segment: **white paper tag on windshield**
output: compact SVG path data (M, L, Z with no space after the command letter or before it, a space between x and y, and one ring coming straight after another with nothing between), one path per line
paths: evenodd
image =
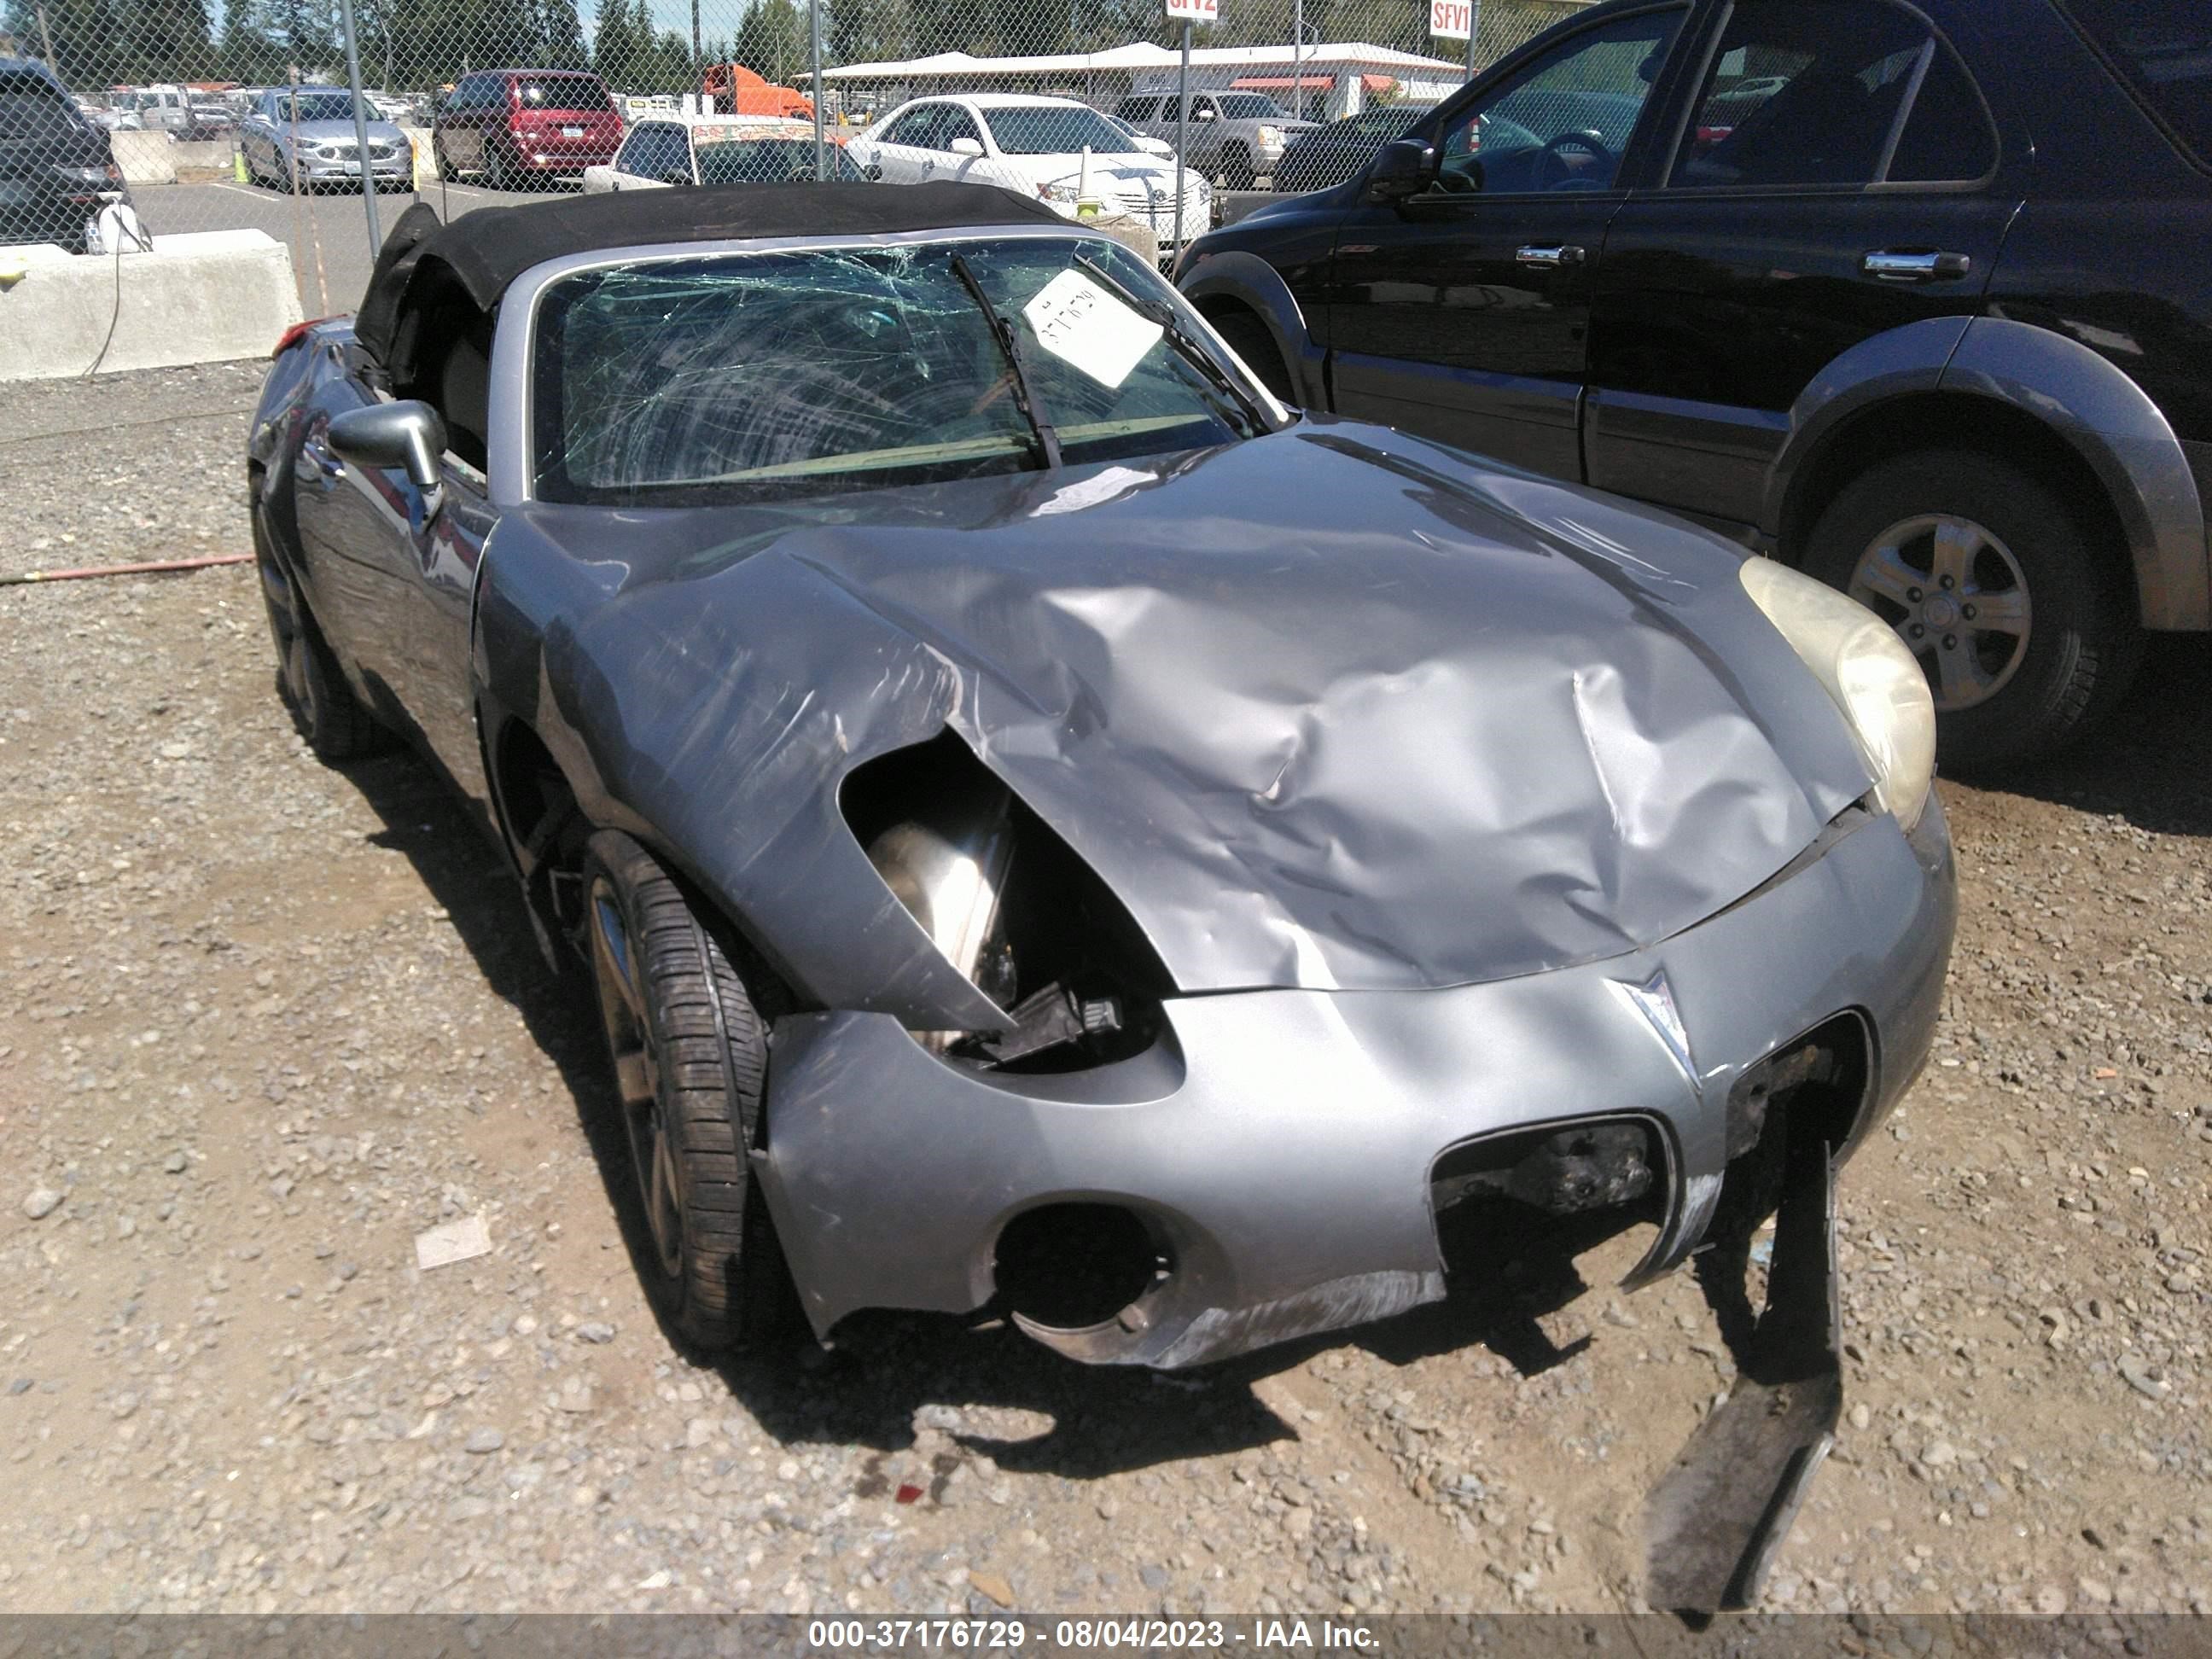
M1119 388L1147 351L1164 336L1163 329L1074 270L1067 270L1054 276L1024 308L1024 313L1042 347L1109 388Z

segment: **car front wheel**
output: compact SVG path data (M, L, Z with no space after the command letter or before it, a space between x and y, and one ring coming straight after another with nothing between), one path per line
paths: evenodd
M1938 714L1940 757L1954 770L1997 769L2049 752L2094 729L2124 692L2141 647L2127 584L2112 552L2059 494L2020 466L1971 450L1917 453L1875 466L1844 489L1816 524L1805 550L1807 572L1850 594L1892 624L1926 670Z
M337 762L368 753L383 745L384 730L354 694L290 574L270 547L256 517L254 537L257 568L278 664L277 689L301 736L319 759Z
M767 1050L765 1025L744 980L690 902L650 853L618 831L592 835L585 857L586 940L649 1249L643 1271L648 1290L670 1328L699 1349L724 1350L774 1330L788 1308L788 1280L749 1158L762 1139Z

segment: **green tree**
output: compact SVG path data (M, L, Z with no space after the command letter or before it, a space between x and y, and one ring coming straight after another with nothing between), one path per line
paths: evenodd
M806 21L791 0L756 0L741 18L732 48L736 60L773 82L787 84L794 76L805 73L810 62Z
M538 27L544 66L570 69L587 68L590 61L583 37L581 23L574 0L540 0Z

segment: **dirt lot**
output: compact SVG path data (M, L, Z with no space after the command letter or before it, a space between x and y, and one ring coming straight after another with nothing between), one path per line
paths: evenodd
M615 1198L623 1190L588 1003L542 967L494 856L404 754L336 772L307 755L280 709L253 578L240 569L0 591L0 1610L933 1608L1304 1610L1637 1607L1639 1498L1731 1373L1710 1311L1688 1273L1630 1298L1607 1288L1643 1248L1635 1234L1601 1245L1563 1280L1522 1269L1497 1242L1455 1237L1455 1298L1389 1325L1188 1377L1083 1370L1000 1329L878 1318L833 1355L797 1349L705 1370L673 1350L643 1304ZM1771 1604L1800 1609L2212 1610L2207 1184L2212 1155L2212 658L2193 648L2159 653L2118 737L2006 793L1943 787L1963 865L1963 921L1946 1024L1928 1077L1844 1181L1849 1421L1775 1573ZM236 460L258 373L248 366L0 391L8 570L246 547ZM492 1254L419 1273L414 1234L481 1212Z

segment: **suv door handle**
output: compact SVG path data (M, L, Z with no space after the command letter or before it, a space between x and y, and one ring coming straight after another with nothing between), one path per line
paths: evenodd
M1947 252L1909 252L1881 250L1867 252L1861 262L1863 273L1889 281L1917 283L1960 279L1969 274L1972 264L1970 255Z
M1521 246L1515 256L1518 264L1534 269L1553 270L1583 264L1587 251L1580 246L1570 245L1532 246Z

